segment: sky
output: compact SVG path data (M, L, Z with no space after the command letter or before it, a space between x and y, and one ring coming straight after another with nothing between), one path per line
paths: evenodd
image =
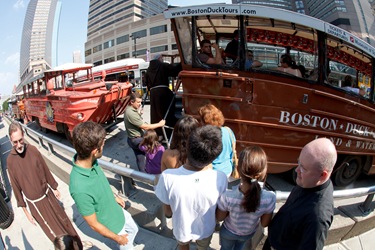
M0 0L0 7L1 11L0 20L0 95L3 99L12 94L14 86L19 84L19 58L23 26L25 15L29 0ZM84 46L87 36L87 23L89 0L61 0L62 5L60 17L60 21L58 37L58 43L57 64L61 65L68 62L72 62L72 55L74 50L80 50L84 62ZM169 0L168 5L183 6L216 3L231 3L231 0Z

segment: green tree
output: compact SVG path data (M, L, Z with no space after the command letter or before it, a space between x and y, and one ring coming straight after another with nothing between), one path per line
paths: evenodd
M3 102L2 108L4 113L5 112L8 111L8 102L10 98L9 98L7 99Z

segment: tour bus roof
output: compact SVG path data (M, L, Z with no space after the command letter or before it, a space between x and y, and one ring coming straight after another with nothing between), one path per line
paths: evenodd
M123 59L116 61L100 65L93 68L93 73L95 72L99 72L110 68L114 68L118 67L123 66L133 65L145 62L145 60L141 58L125 58L127 59Z
M75 72L80 70L84 70L92 68L93 66L92 64L74 63L68 63L61 65L49 70L48 70L43 73L59 72L70 73Z
M353 46L358 48L372 56L375 57L375 48L370 45L366 42L347 31L336 26L313 17L299 13L281 9L263 6L247 4L211 4L209 5L202 5L179 7L167 9L164 13L165 18L174 18L194 16L202 16L206 17L207 15L216 16L236 16L241 15L250 17L265 18L269 19L271 23L277 20L291 23L291 28L295 25L301 25L321 31L326 33ZM224 27L226 25L220 24Z

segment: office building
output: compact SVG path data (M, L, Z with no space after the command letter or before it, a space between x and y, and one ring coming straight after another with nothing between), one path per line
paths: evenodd
M305 0L305 8L306 14L328 22L346 30L361 38L373 46L375 46L375 17L369 0L355 0L357 1L349 0Z
M55 51L57 36L57 29L61 6L59 0L30 0L27 9L24 22L20 52L20 84L17 89L17 92L21 91L23 83L32 77L35 76L52 67L53 61L53 51Z
M232 0L232 3L235 4L249 4L260 5L264 6L271 7L279 8L287 10L295 11L294 2L296 1L290 0Z
M178 52L170 25L170 20L164 18L162 13L168 6L168 0L160 0L140 1L135 0L113 1L104 1L90 0L88 20L88 30L87 41L85 44L85 62L98 65L131 57L139 57L146 60L149 50L149 57L156 53L172 54Z

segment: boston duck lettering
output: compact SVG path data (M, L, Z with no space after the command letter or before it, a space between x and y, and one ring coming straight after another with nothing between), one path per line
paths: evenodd
M290 112L286 111L281 111L280 116L279 122L282 123L297 126L311 127L316 128L320 128L326 131L334 131L339 130L347 134L359 135L365 137L370 137L375 138L375 132L370 129L369 127L348 122L345 122L340 124L338 120L334 119L330 119L326 117L322 117L314 115L306 114L295 113L291 114Z
M349 123L349 121L346 125L345 133L350 133L356 135L360 135L366 137L370 137L375 138L375 134L373 130L372 132L369 127L361 125Z
M281 123L290 124L298 126L308 126L321 128L325 130L332 131L337 130L338 120L330 119L323 117L324 118L317 116L308 114L302 115L304 114L296 113L290 114L290 112L286 111L281 111L280 118L279 122Z

